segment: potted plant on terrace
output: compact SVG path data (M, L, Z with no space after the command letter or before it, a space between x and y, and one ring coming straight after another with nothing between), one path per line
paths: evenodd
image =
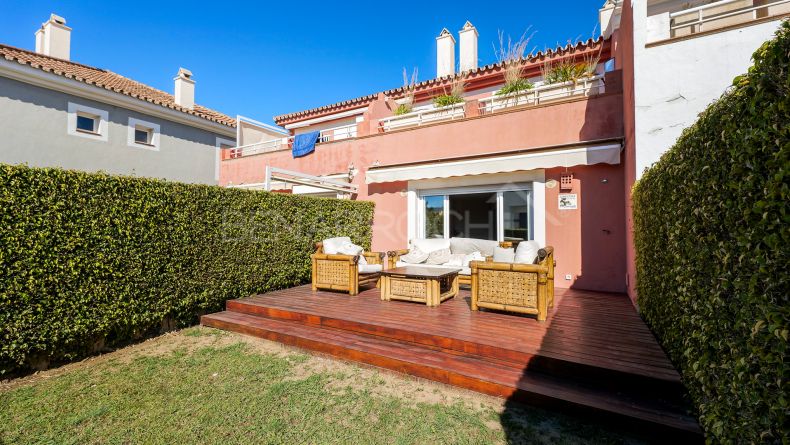
M451 83L449 91L445 88L444 93L434 98L433 102L435 107L439 108L461 103L465 102L462 95L466 86L466 74L462 74L455 77Z
M504 106L517 105L521 102L526 102L530 99L521 94L533 88L534 84L527 79L523 77L522 61L528 44L531 38L527 36L527 29L518 40L513 41L509 35L506 42L502 31L498 31L499 41L499 48L493 47L499 61L503 68L504 85L494 94L501 97L505 100Z
M557 84L557 90L548 94L561 98L581 93L584 94L584 84L580 85L580 82L595 76L600 57L602 46L595 52L588 52L583 55L582 60L567 59L554 63L547 60L541 68L544 85L548 85Z

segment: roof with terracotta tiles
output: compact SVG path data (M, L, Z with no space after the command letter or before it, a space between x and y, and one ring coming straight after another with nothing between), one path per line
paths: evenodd
M379 94L383 93L386 97L398 98L404 94L404 87L392 89L347 100L328 105L292 113L275 116L274 120L278 125L282 125L338 111L365 107L375 100ZM524 65L542 63L548 60L579 54L593 50L603 49L607 42L601 36L597 39L592 39L547 50L528 55L521 60ZM478 78L487 77L502 72L503 64L499 62L483 66L463 73L467 81L471 82ZM454 78L461 74L436 78L418 83L415 88L416 92L440 88L451 83Z
M196 104L192 110L176 104L173 95L151 87L108 70L48 56L7 45L0 44L0 55L7 60L12 61L100 88L122 94L168 108L192 115L230 127L236 127L236 120L229 116Z

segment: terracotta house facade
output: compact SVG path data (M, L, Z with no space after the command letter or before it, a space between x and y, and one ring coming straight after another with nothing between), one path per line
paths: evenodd
M639 155L641 119L654 119L636 109L645 79L641 50L656 43L643 40L635 30L656 36L668 16L670 31L662 45L692 45L683 53L693 60L695 40L771 22L773 26L746 38L741 47L755 49L768 38L786 13L780 9L756 19L744 12L738 23L692 22L674 20L689 8L689 2L648 2L647 8L610 0L600 9L601 37L520 58L520 76L531 81L532 88L508 94L498 92L505 83L506 62L477 67L477 31L468 21L459 32L459 73L455 70L456 38L445 29L437 38L437 77L427 81L308 110L277 116L274 122L288 132L289 136L239 140L236 148L224 150L220 167L220 185L275 190L376 202L372 250L380 251L403 249L413 238L464 237L516 242L530 239L555 248L555 286L633 294L633 251L630 234L630 191L645 156ZM315 151L295 158L291 150L295 135L318 132ZM586 73L571 80L553 79L548 75L552 66L587 65ZM449 92L460 81L464 87L459 102L437 107L433 99ZM727 83L710 88L691 108L714 99L724 91ZM682 86L667 77L656 80L669 95ZM661 141L666 151L679 132ZM749 61L739 61L733 69L746 70ZM751 4L745 7L752 16L757 9ZM702 110L683 110L692 116ZM684 116L678 126L690 124Z

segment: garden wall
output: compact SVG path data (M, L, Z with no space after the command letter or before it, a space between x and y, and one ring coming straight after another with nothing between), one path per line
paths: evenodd
M345 234L366 248L370 247L373 203L299 196L52 169L0 165L0 374L46 366L48 362L68 360L156 332L195 323L199 315L223 309L225 300L304 283L309 279L313 241Z
M790 233L790 70L790 25L785 21L774 40L765 44L754 55L754 65L748 73L735 79L732 89L700 115L699 120L682 134L675 146L647 171L634 188L634 209L638 303L643 315L679 369L699 411L700 421L711 442L740 443L779 442L787 440L789 399L787 354L790 311L788 276Z

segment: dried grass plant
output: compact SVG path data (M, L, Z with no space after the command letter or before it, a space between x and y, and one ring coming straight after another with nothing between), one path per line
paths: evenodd
M408 113L413 110L418 76L418 69L415 67L410 78L407 74L405 66L403 69L403 81L404 85L403 87L404 91L403 102L399 105L395 111L395 115L400 115Z
M508 35L506 40L503 30L498 31L498 48L494 43L494 51L499 62L503 67L505 84L496 94L507 94L514 93L532 88L533 84L523 77L523 71L522 64L528 45L534 32L528 36L529 28L515 41Z

